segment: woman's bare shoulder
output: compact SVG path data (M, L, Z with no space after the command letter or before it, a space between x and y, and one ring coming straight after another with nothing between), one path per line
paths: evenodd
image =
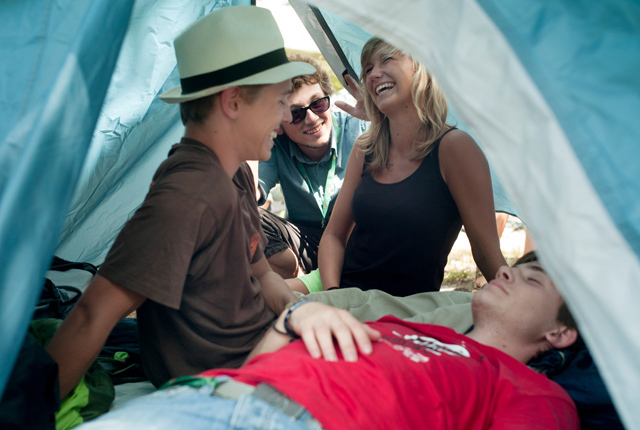
M479 146L471 136L463 130L457 129L453 129L445 134L441 140L439 152L440 158L445 157L445 158L450 156L455 157L470 153L470 155L477 155L478 151L482 152Z

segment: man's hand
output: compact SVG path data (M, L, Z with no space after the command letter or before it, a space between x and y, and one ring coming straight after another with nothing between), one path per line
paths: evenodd
M310 355L315 358L323 358L328 361L337 361L338 357L334 345L335 338L345 360L351 362L357 361L358 352L369 355L372 351L372 341L380 339L380 332L356 320L348 311L340 309L318 302L310 302L301 305L290 314L288 324L291 329L301 337ZM284 319L288 311L284 311L276 323L276 327L280 330L284 330Z
M356 105L352 106L345 102L341 101L336 101L335 105L352 116L359 119L363 120L368 121L370 120L366 112L362 98L360 96L360 88L357 82L351 78L351 77L348 73L344 75L344 79L347 84L346 88L351 95L356 99Z

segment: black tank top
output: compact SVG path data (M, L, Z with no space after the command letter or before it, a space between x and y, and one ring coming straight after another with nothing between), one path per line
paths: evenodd
M354 193L351 208L355 226L346 246L344 264L341 279L341 287L356 287L364 290L377 289L399 296L440 290L448 255L459 233L462 224L459 212L440 171L438 154L440 141L452 128L443 134L434 144L433 150L427 155L414 173L400 182L385 185L374 180L365 168L361 180Z

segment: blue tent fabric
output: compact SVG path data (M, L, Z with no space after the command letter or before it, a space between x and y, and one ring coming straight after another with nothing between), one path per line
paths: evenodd
M378 34L424 62L439 81L461 122L485 150L505 199L528 226L538 244L541 260L567 300L626 427L640 428L637 389L640 384L640 341L636 333L640 320L635 284L640 274L640 158L636 149L640 134L640 55L640 2L636 0L585 1L449 0L396 0L316 0L312 3L336 15L325 19L341 36L343 49L350 50L348 22L358 24L361 32ZM141 202L155 168L182 133L177 110L158 101L157 94L179 83L171 42L180 31L203 14L241 1L133 0L56 1L8 0L0 1L0 56L0 115L0 299L0 393L21 343L52 254L100 264L120 228Z
M83 260L99 263L121 227L143 198L153 172L172 144L178 141L182 131L177 109L160 102L156 95L179 83L171 40L188 25L215 8L230 6L232 1L135 1L110 2L105 0L86 2L67 0L41 2L10 0L0 3L0 16L4 24L0 31L0 68L3 78L0 82L0 112L4 121L0 124L0 275L0 325L4 334L0 338L0 393L24 336L53 252L75 261Z
M69 1L45 2L15 0L0 3L0 14L3 24L0 30L0 54L4 60L0 63L0 114L3 120L0 130L0 253L0 323L3 333L0 337L0 392L3 388L27 328L46 270L49 265L84 159L129 19L132 1L123 1L116 4L106 1L82 2Z
M230 1L145 1L136 1L131 21L109 89L92 138L91 144L55 254L72 261L87 261L97 264L101 263L120 230L142 201L148 189L155 169L167 155L171 145L178 142L184 131L179 118L179 109L174 105L169 105L158 99L157 95L180 84L173 47L173 39L187 26L200 17L218 8L230 6Z
M480 5L484 8L509 41L556 115L600 197L609 210L610 215L636 254L640 254L640 193L638 144L640 101L640 1L610 0L603 2L584 0L557 2L530 2L525 8L519 0L479 0ZM615 144L610 143L615 135Z

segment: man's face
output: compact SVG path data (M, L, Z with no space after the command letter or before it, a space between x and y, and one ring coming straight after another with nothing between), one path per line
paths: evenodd
M305 119L300 123L292 125L290 118L282 121L282 127L289 138L300 146L310 148L321 148L325 146L329 149L332 126L331 115L331 109L317 115L308 108ZM289 98L290 109L309 106L313 101L326 96L323 92L319 84L304 85L290 95Z
M290 79L280 83L265 86L252 103L244 103L240 123L238 129L238 141L233 143L242 149L243 160L252 160L267 161L271 156L271 149L274 145L273 140L276 136L282 121L291 121L291 116L287 98L291 90Z
M504 266L500 268L495 279L490 282L481 290L476 293L472 301L472 307L475 324L486 322L501 325L519 333L522 338L529 339L536 338L557 325L557 318L558 310L563 301L562 297L547 274L543 270L539 262L531 262L512 267Z

